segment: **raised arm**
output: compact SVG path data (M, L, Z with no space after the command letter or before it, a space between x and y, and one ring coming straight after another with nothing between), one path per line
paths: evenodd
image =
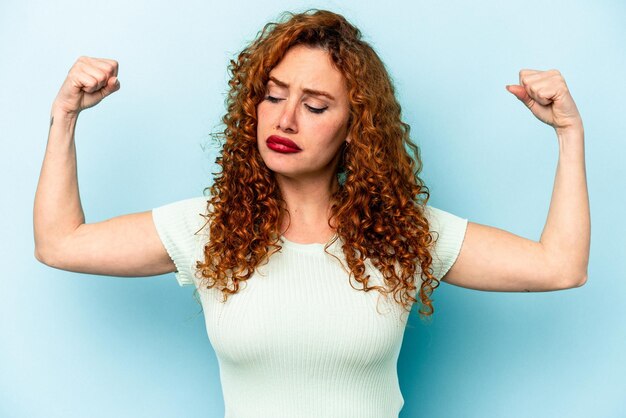
M175 271L175 266L160 241L150 211L122 216L98 223L86 224L78 189L76 150L74 138L76 122L80 112L99 103L103 98L118 90L120 85L117 79L118 63L112 60L80 57L71 68L52 106L48 142L36 192L33 211L35 256L39 261L56 268L78 272L106 275L127 276L141 276L161 274Z
M553 191L546 223L538 242L517 236L501 229L469 222L462 248L455 263L443 278L444 282L468 288L491 291L546 291L564 289L581 286L586 282L590 245L590 213L585 170L584 143L584 132L582 120L565 82L559 71L522 70L519 77L520 85L507 86L507 90L523 102L538 119L554 127L559 145L559 156Z

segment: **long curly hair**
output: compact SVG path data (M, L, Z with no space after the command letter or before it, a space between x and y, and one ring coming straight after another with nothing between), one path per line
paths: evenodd
M351 142L340 151L343 155L337 169L339 187L332 195L331 218L337 224L335 241L339 236L349 273L363 288L351 287L367 292L374 289L383 294L389 294L409 312L418 295L421 302L419 312L424 318L434 312L431 295L440 282L433 276L431 250L433 241L423 209L430 196L428 189L418 175L422 168L419 150L409 137L410 126L401 120L401 107L396 99L393 84L383 63L370 45L361 39L361 32L342 16L329 11L313 9L297 14L287 12L279 22L268 23L252 42L229 65L229 93L226 99L227 112L222 119L226 129L215 136L223 150L215 162L222 168L208 188L211 194L205 219L210 226L209 241L204 248L205 261L196 261L196 275L200 274L204 286L221 290L224 302L240 290L240 284L250 279L258 266L280 249L280 222L285 204L273 173L264 163L257 147L257 106L265 96L269 74L291 47L299 45L321 48L329 54L335 66L345 77L350 105L349 134ZM366 271L366 258L381 272L386 286L369 286ZM419 263L421 283L417 293L416 278Z

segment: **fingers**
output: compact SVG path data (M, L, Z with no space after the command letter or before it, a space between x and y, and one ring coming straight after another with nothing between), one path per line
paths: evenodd
M534 102L534 101L527 93L524 87L520 85L507 85L506 87L508 91L515 95L517 99L523 102L527 107L531 108Z
M96 105L105 97L119 89L120 85L117 78L118 72L118 63L114 60L82 56L78 58L74 64L70 69L67 77L55 99L54 105L57 109L69 114L77 114L83 110Z
M78 58L77 62L89 66L93 66L99 68L110 76L117 76L118 70L119 65L117 61L109 59L101 58L97 58L82 56Z
M109 78L107 85L104 86L100 91L102 94L102 98L103 98L116 91L119 90L120 86L120 82L119 81L116 77L111 77L113 78Z
M75 81L74 85L80 88L87 93L92 93L101 89L109 83L109 79L113 78L117 79L118 68L118 64L115 60L92 58L83 56L78 59L75 64L70 70L69 77Z
M546 106L553 102L558 95L563 93L566 89L565 82L560 72L555 69L544 71L524 69L519 72L519 84L524 87L528 95L538 103L542 105Z
M564 79L560 72L555 69L545 71L526 69L519 71L519 86L507 86L507 90L523 101L530 110L538 119L547 124L552 126L556 129L577 125L581 123L580 115L577 110Z

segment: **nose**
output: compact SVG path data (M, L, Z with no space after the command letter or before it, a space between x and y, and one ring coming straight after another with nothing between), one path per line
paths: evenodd
M289 100L284 100L283 102L284 104L281 110L280 114L277 128L283 131L291 133L297 133L298 129L297 124L296 104Z

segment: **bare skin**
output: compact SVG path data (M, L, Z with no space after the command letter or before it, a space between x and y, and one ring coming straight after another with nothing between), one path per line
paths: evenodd
M151 276L175 271L175 266L160 241L150 211L119 216L102 222L86 224L78 189L76 151L74 134L78 116L80 112L99 103L102 99L118 90L120 86L117 80L118 64L115 60L80 57L71 68L52 106L49 136L34 203L34 225L35 255L38 260L50 266L65 270L93 274L119 276Z
M537 118L555 129L559 146L559 159L548 217L540 240L536 242L497 228L470 222L459 256L443 280L449 283L473 289L493 291L545 291L578 287L586 282L590 240L590 215L585 170L583 121L559 71L521 70L520 85L506 86ZM98 223L86 224L79 197L74 132L79 113L119 89L117 79L118 63L112 60L81 57L72 67L52 107L49 138L35 199L34 212L35 256L44 263L64 270L103 275L126 276L149 276L175 271L175 266L158 237L150 211L120 216ZM282 219L281 230L289 240L303 243L326 242L334 232L328 225L331 192L338 186L334 175L341 146L352 139L347 134L348 103L344 80L321 50L301 47L292 49L270 74L279 81L268 84L268 97L258 107L259 124L257 133L259 150L268 167L274 172L291 215L290 223ZM280 154L269 149L265 141L270 134L292 139L303 150L296 154ZM308 90L324 91L332 96L333 100L308 92Z
M330 214L330 196L338 187L336 172L340 148L345 141L349 141L348 134L349 105L347 87L343 76L333 65L327 53L323 49L298 46L289 50L281 62L271 70L266 97L257 107L259 122L257 129L257 140L260 153L266 165L273 171L291 215L282 219L281 233L289 240L301 243L326 243L335 232L327 225ZM274 134L290 139L303 149L300 153L284 154L271 150L266 143L267 137ZM311 90L330 95L332 98L319 94L311 94Z
M468 288L491 291L544 291L564 289L581 286L586 282L590 247L590 211L585 169L584 140L584 131L581 117L562 76L558 70L541 71L533 70L521 70L519 74L519 85L507 86L507 90L523 102L537 118L555 129L559 147L559 157L553 191L547 220L538 243L500 229L469 222L464 242L456 262L443 278L446 282Z

